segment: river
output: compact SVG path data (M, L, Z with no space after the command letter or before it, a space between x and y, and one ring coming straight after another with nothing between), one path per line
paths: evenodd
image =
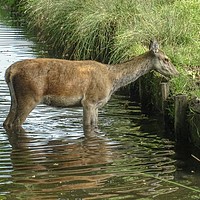
M82 108L53 108L41 104L35 108L26 121L24 125L25 132L12 134L6 133L2 125L9 110L10 102L10 97L7 85L4 80L4 75L6 68L14 62L28 58L43 57L48 56L43 44L38 44L32 36L22 29L13 25L11 20L0 20L0 199L7 200L14 199L29 200L52 199L67 200L79 200L106 199L115 200L124 199L151 200L182 199L180 200L200 199L200 177L199 164L190 159L186 160L179 160L175 151L175 143L163 136L164 131L159 120L155 117L149 117L143 114L139 104L131 101L127 96L114 95L107 105L100 112L100 132L84 134L82 126Z

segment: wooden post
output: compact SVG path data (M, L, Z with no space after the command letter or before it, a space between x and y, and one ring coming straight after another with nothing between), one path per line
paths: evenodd
M198 98L193 98L189 103L189 111L190 109L189 118L188 116L189 120L188 120L189 122L189 128L191 139L192 144L200 149L200 99Z
M141 104L142 102L143 97L141 96L143 96L142 93L142 83L141 76L138 81L139 81L139 97Z
M175 139L178 146L183 146L188 144L188 126L186 118L186 113L188 105L187 100L187 96L183 94L182 94L175 96L175 121L174 125L175 133Z
M145 79L144 77L140 77L139 80L139 92L141 107L143 111L148 113L151 109L150 104L151 106L150 102L151 102L150 98L151 100L151 97L148 90L146 88L144 82L145 82L144 78Z
M140 77L139 80L139 97L141 105L141 107L143 111L146 110L147 100L147 99L145 95L146 93L145 94L146 90L145 92L144 89L142 82L143 82L142 78L144 77Z
M165 111L166 101L169 95L169 83L167 82L162 82L161 85L161 93L162 97L161 102L162 100L161 105L161 109L163 114L165 114Z

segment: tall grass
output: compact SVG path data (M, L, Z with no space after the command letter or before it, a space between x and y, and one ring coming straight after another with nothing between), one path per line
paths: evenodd
M6 6L11 7L17 4L18 3L20 2L17 0L0 0L0 3L3 8L4 6L8 7Z
M117 63L139 54L145 51L151 38L157 38L163 48L179 69L184 78L187 72L188 66L199 66L200 56L200 7L199 0L107 0L45 0L26 0L23 8L26 15L29 27L33 29L37 29L38 37L49 44L54 49L59 52L61 57L73 59L92 59L107 63ZM181 82L178 78L172 83Z
M37 27L40 31L40 38L48 41L54 47L60 47L64 52L68 52L70 48L74 51L70 53L77 59L86 59L91 57L95 59L99 57L103 59L112 55L111 62L121 60L121 57L128 57L136 54L144 50L146 44L150 38L155 37L166 46L170 45L173 50L178 47L187 46L186 52L182 51L182 54L187 54L193 44L199 50L199 40L200 38L199 33L200 29L199 27L200 15L199 17L200 5L198 0L182 0L178 1L172 0L151 0L147 1L143 0L60 0L56 1L50 0L45 1L41 0L27 0L25 4L25 10L29 19L29 23L30 27ZM183 60L189 63L195 63L197 59ZM181 62L181 59L177 57L178 62ZM193 52L197 50L192 48Z

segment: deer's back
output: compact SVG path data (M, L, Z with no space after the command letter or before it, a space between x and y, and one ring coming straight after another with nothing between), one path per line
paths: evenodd
M23 80L27 79L30 81L34 79L39 80L42 78L53 82L54 81L58 83L63 81L76 79L77 80L83 78L91 78L97 74L101 76L101 74L107 75L108 71L106 65L100 63L95 61L73 61L58 59L52 59L40 58L38 59L29 59L17 62L13 64L7 69L6 74L6 80L8 80L10 76L20 76Z
M45 96L46 100L48 98L69 97L74 99L79 98L83 98L83 96L87 94L93 96L97 95L99 99L103 98L104 94L110 90L111 85L109 77L109 71L106 65L100 63L95 61L71 61L59 59L30 59L15 63L9 67L6 73L6 79L8 83L11 79L14 84L20 91L24 90L25 92L32 91L40 96Z

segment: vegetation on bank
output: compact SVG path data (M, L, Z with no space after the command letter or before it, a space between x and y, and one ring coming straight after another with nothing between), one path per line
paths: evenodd
M50 0L46 1L40 0L22 0L20 8L24 13L29 29L36 31L40 40L44 41L63 58L78 59L92 59L107 63L117 63L142 53L146 50L150 39L155 38L158 40L162 48L172 60L177 67L181 74L179 77L175 78L171 81L172 94L181 93L194 94L200 97L200 53L200 14L200 7L199 0L100 0Z
M15 4L20 2L18 1L17 3L16 0L0 0L1 6L3 6L5 8L10 8L15 5L17 5Z
M17 11L19 7L17 6L20 6L20 1L22 0L0 0L1 9L4 9L12 11Z

